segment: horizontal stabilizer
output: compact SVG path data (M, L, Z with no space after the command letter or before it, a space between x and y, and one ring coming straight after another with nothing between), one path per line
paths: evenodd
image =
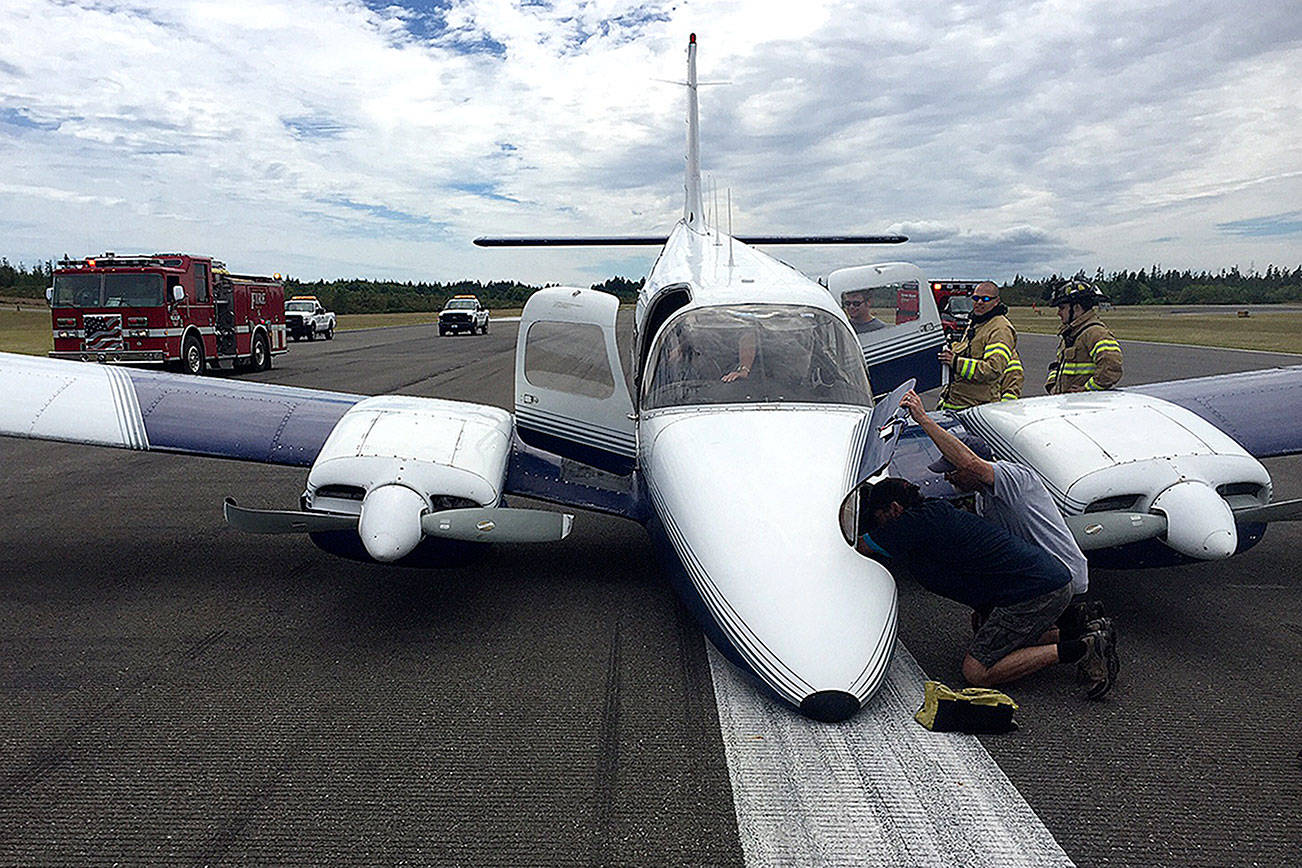
M1085 551L1114 547L1157 537L1167 531L1167 519L1163 515L1148 513L1118 512L1094 512L1064 517L1065 521L1081 549Z
M1302 520L1302 498L1268 504L1264 506L1258 506L1234 510L1233 514L1236 522L1259 522L1266 523L1280 521L1297 521Z
M466 508L445 510L426 514L421 518L422 529L427 536L470 541L516 543L558 541L569 535L574 515L541 510L506 508Z
M536 236L532 237L482 237L474 239L474 245L484 247L550 247L573 246L662 246L668 241L667 236L597 236L551 237ZM829 245L896 244L907 241L907 235L867 235L787 236L765 235L761 236L735 236L736 240L744 244L761 245Z
M229 525L234 529L249 533L266 534L309 533L358 529L358 518L354 516L297 510L263 510L240 507L233 498L227 497L224 503L224 515Z

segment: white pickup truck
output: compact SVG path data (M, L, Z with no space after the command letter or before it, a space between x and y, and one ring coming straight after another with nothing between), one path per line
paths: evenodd
M285 305L285 315L287 331L292 339L296 341L304 337L313 341L319 335L328 340L333 338L336 322L335 314L326 310L314 296L298 296L290 299Z

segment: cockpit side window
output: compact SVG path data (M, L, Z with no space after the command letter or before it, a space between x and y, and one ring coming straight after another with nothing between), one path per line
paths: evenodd
M816 308L773 305L742 305L696 309L683 314L666 325L651 354L652 362L645 381L642 407L647 409L698 404L805 402L871 406L870 391L860 349L852 333L831 313Z

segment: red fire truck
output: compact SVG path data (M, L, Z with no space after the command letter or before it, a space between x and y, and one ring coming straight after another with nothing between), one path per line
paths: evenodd
M266 370L272 366L272 356L287 351L283 287L279 279L228 273L224 264L211 258L179 254L121 256L109 252L101 256L59 261L54 272L54 286L46 292L52 309L54 357L106 363L138 363L162 365L201 375L209 366Z
M942 327L947 338L952 341L960 338L966 329L973 309L971 297L975 287L984 281L976 280L946 280L932 280L931 286L941 318Z

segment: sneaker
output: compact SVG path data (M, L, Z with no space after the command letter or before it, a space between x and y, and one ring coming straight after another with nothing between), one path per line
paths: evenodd
M1115 626L1114 619L1110 617L1099 617L1086 622L1084 629L1084 633L1097 632L1102 632L1107 633L1115 649L1117 639L1117 632Z
M1092 700L1102 699L1113 687L1119 668L1119 662L1111 635L1106 629L1087 633L1082 638L1086 645L1086 653L1077 666L1078 681L1087 685L1087 697Z
M1063 636L1072 638L1079 637L1090 630L1088 624L1092 621L1102 619L1104 611L1102 601L1075 602L1069 605L1057 622Z

